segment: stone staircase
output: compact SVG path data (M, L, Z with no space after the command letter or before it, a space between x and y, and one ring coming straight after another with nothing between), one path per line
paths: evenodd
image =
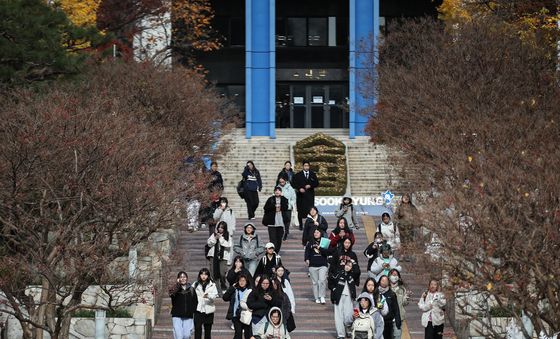
M381 145L376 145L370 142L368 138L362 137L347 141L347 155L349 167L349 173L352 195L359 196L378 196L387 190L395 191L396 183L396 174L392 169L388 161L388 152L386 147Z
M304 256L303 249L301 245L301 231L292 228L288 241L284 242L280 253L284 266L291 271L290 277L296 300L296 315L295 319L297 327L295 331L291 333L291 338L336 338L334 323L334 309L327 296L327 301L325 305L316 304L313 299L311 279L307 277L307 268L303 260ZM204 254L203 248L208 236L208 232L204 229L192 233L182 232L176 250L178 255L186 256L187 267L177 266L171 268L172 275L181 270L185 270L189 276L189 281L194 281L200 268L208 266ZM172 328L170 312L170 298L164 296L161 309L157 317L152 338L157 339L172 338ZM218 339L233 338L233 331L230 327L231 323L225 319L228 304L218 299L216 306L215 318L211 337ZM362 269L365 270L366 260L361 253L367 245L367 239L363 228L356 232L356 249ZM268 234L266 228L257 223L257 231L260 239L263 244L268 241ZM335 220L328 217L329 231L332 230ZM367 275L363 274L361 280L362 284ZM237 224L237 229L241 229L241 223ZM233 239L238 239L238 233Z
M245 129L237 129L224 138L230 145L229 152L218 159L220 170L224 178L224 196L228 197L237 217L246 218L247 214L244 202L237 196L236 187L247 160L253 160L261 173L263 181L263 190L260 195L260 200L263 204L265 199L272 194L277 174L283 167L285 160L292 160L291 147L298 141L317 132L325 133L341 141L347 145L347 157L350 180L350 192L354 195L376 196L388 189L398 191L395 171L392 170L387 160L387 150L384 146L372 144L367 137L348 138L348 129L277 129L275 140L267 137L254 137L250 139L245 139Z

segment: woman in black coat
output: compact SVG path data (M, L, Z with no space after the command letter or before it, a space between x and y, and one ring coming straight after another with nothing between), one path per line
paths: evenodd
M238 280L240 275L245 275L248 281L249 286L253 286L253 279L251 273L246 269L244 264L243 257L238 255L234 258L231 269L227 273L226 278L230 287L234 285Z
M277 177L276 185L280 184L279 183L280 178L285 177L289 183L293 186L293 180L294 172L292 168L292 164L290 161L286 161L284 165L284 167L279 173Z
M323 216L319 214L318 209L314 206L309 210L309 215L306 220L302 235L302 245L305 246L309 241L313 240L313 234L315 229L319 229L321 233L322 237L327 237L328 224L326 220Z
M253 332L257 331L262 322L266 321L266 317L270 309L275 306L280 308L282 305L282 301L277 298L272 285L270 278L266 277L262 277L259 281L258 286L252 290L247 299L247 306L253 310L252 317L252 322Z
M226 292L223 296L223 300L229 302L229 306L226 319L233 321L235 333L234 335L234 339L241 339L243 338L248 339L252 337L252 326L241 323L240 318L241 308L242 310L241 301L250 290L251 285L249 284L249 280L247 276L243 274L240 274L236 283L228 288ZM235 308L236 304L238 308Z
M282 196L282 188L278 186L275 188L273 196L267 199L264 208L263 225L267 226L269 235L270 242L274 244L276 252L279 254L282 243L284 233L286 228L290 227L290 217L288 211L288 199Z
M359 281L361 273L361 270L359 266L357 254L352 250L352 243L351 239L347 238L343 238L340 246L335 249L332 255L331 262L329 269L329 278L336 274L336 273L347 261L351 261L354 265L353 266L352 272L356 285L359 285Z

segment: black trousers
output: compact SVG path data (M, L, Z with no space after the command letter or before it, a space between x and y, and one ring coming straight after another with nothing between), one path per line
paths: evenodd
M276 253L279 253L282 245L284 231L284 227L278 227L268 226L269 241L274 244Z
M286 235L289 234L289 230L291 225L291 222L292 210L289 210L286 212L289 217L288 220L290 220L289 224L284 226L284 232Z
M195 339L202 339L202 330L204 327L204 339L211 339L211 335L214 316L214 314L208 314L197 312L195 312L194 317L194 321Z
M393 323L392 320L389 324L384 326L383 337L385 339L393 339Z
M252 329L251 325L247 325L240 322L238 317L234 317L233 320L235 334L234 335L234 339L250 339L252 336Z
M443 334L444 326L443 324L435 326L434 327L431 321L430 321L425 329L425 339L441 339L443 338Z
M247 205L248 218L250 219L255 217L255 212L259 204L258 192L256 191L245 191L244 193L246 205Z

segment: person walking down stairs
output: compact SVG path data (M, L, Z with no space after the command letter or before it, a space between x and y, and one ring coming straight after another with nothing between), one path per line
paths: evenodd
M190 283L188 283L188 276L186 272L182 271L177 274L177 282L169 291L169 295L171 299L172 306L171 311L174 339L190 339L194 328L194 313L197 307L198 301L196 292Z
M295 174L293 179L294 187L297 191L297 204L299 228L301 231L303 228L302 220L306 218L310 210L314 206L315 192L315 188L319 187L319 182L316 173L310 170L310 163L307 161L303 161L303 170Z
M253 223L247 223L244 227L244 231L237 242L234 245L234 253L242 257L244 261L245 266L249 271L255 279L255 273L260 257L263 253L265 249L264 247L260 245L259 238L256 233L256 229Z
M290 220L288 213L288 199L282 196L282 188L278 186L274 190L274 195L267 199L264 208L263 225L268 227L269 240L273 243L277 253L281 252L280 251L285 232L285 229L289 228Z
M338 218L345 218L350 229L358 229L359 227L357 220L354 206L350 197L344 197L341 203L335 211L335 216Z
M244 182L244 197L247 207L248 217L251 221L255 219L255 212L258 207L259 203L259 199L258 194L262 189L262 182L261 178L260 173L252 161L248 161L242 173L242 175Z
M293 222L295 216L297 221L297 208L296 203L297 199L295 190L291 185L286 175L283 176L278 179L278 185L282 190L282 194L288 201L288 209L287 213L289 221L289 224L285 225L285 230L283 240L287 240L289 234L290 228L292 224L298 224L297 222Z

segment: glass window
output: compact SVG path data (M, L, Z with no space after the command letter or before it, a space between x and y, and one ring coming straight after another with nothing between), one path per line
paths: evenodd
M337 23L336 36L337 45L340 46L347 46L349 41L349 22L347 18L338 17Z
M277 18L276 21L276 45L279 46L283 46L283 47L287 46L287 45L286 22L284 18Z
M245 43L245 24L242 18L231 18L230 23L230 45L233 46L243 46Z
M306 18L288 18L287 37L287 46L306 46L307 34L307 29Z
M336 34L336 17L329 17L328 20L328 45L329 47L333 47L337 45Z
M328 37L328 33L327 18L309 18L309 23L308 42L309 46L327 46Z

